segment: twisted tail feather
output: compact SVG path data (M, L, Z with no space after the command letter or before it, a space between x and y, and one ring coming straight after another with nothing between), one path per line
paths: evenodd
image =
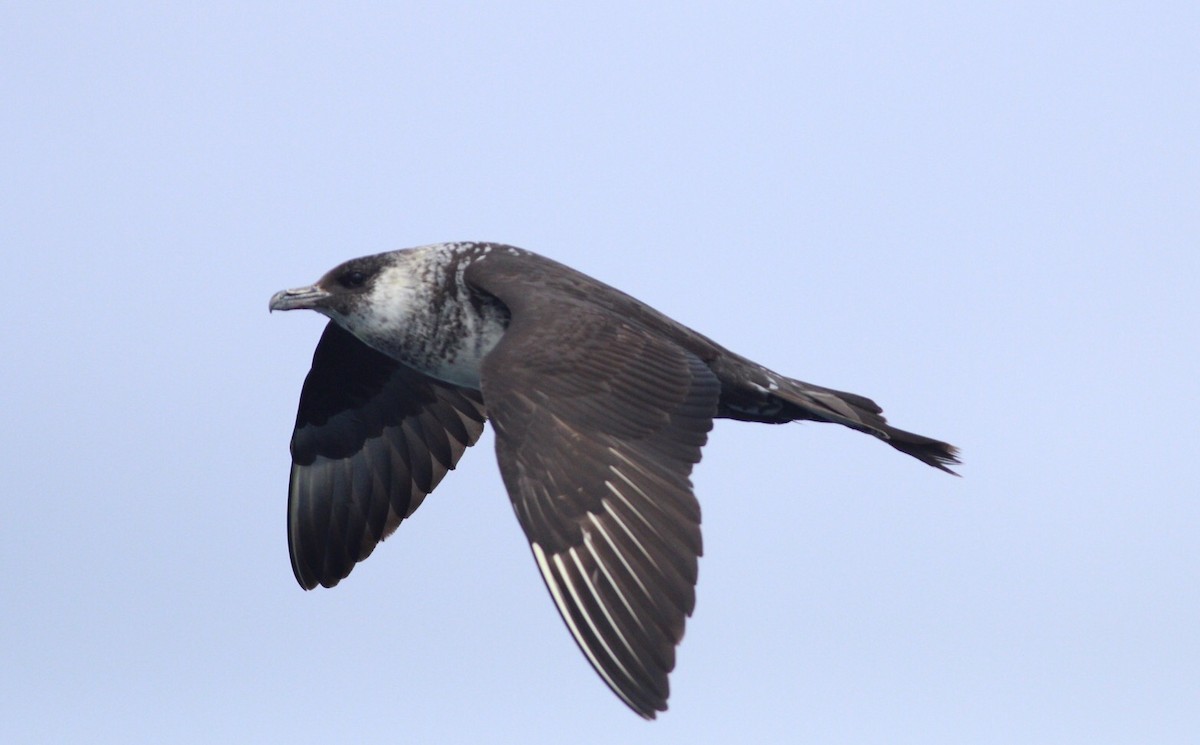
M865 396L821 387L790 379L779 380L774 395L790 407L784 410L795 419L805 419L832 422L874 435L896 449L940 470L957 475L949 466L960 463L957 448L945 442L896 428L888 424L879 405Z

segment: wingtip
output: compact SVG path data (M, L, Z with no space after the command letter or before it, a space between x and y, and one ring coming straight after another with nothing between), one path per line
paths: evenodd
M655 721L660 712L664 712L668 709L668 705L665 699L648 703L644 702L636 705L621 697L621 701L631 710L641 718L647 721Z

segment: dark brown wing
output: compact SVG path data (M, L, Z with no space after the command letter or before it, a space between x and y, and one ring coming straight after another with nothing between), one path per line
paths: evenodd
M648 719L667 707L668 679L687 618L694 608L698 557L701 553L700 510L689 481L717 409L720 386L712 372L692 353L606 311L555 293L552 287L524 287L529 275L477 272L469 281L504 300L513 316L507 333L483 364L482 390L497 437L497 454L502 476L547 587L571 634L602 679L634 710Z
M316 348L312 366L303 386L291 448L293 461L289 491L288 516L289 547L294 574L303 588L335 586L419 505L482 432L486 415L479 393L437 382L375 351L331 321Z

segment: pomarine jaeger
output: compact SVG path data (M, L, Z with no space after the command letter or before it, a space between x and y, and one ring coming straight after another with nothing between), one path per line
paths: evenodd
M676 645L694 608L702 516L689 477L716 417L773 424L804 420L837 423L871 435L943 472L959 461L951 444L891 427L871 399L791 379L736 354L616 289L530 251L491 243L445 243L348 260L311 286L278 292L270 299L270 310L312 309L330 318L302 389L292 441L288 510L289 549L295 577L303 588L333 587L419 506L492 420L500 473L546 586L572 636L596 672L624 703L646 719L666 710Z

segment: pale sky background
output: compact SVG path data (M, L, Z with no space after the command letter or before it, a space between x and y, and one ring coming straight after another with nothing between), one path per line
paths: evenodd
M0 196L3 498L0 507L0 742L724 743L1197 743L1200 728L1200 4L1179 3L504 3L0 3ZM489 435L392 539L336 589L301 592L291 574L284 532L289 431L322 319L314 314L267 315L267 298L356 255L457 238L504 241L543 253L620 287L741 353L794 377L875 397L894 423L962 446L964 479L950 478L861 435L832 426L718 423L693 480L705 512L698 604L672 677L671 709L654 724L638 719L602 684L569 637L543 586L499 480Z

